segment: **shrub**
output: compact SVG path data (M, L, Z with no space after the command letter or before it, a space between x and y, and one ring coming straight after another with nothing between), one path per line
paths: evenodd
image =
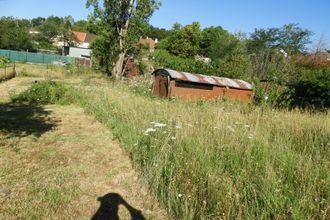
M294 82L293 88L295 89L294 96L294 105L299 107L306 108L311 108L324 109L330 107L330 70L324 70L302 70L302 78L295 83Z
M196 60L193 58L184 58L175 56L164 50L159 50L154 53L155 66L158 67L168 68L180 71L184 71L188 72L197 73L208 75L215 75L215 70L213 66L202 61Z
M259 79L255 79L254 82L255 86L254 87L254 103L257 105L265 107L288 108L290 107L293 101L293 97L294 89L288 87L277 82L267 82L268 86L267 90L264 85L263 87Z
M223 76L232 78L249 80L250 76L251 68L251 63L248 54L247 54L242 51L235 51L234 53L230 54L223 59L221 59L217 60L218 72L217 70L219 76Z
M45 82L36 83L29 88L29 89L22 93L18 95L13 95L12 97L12 101L15 102L22 102L32 104L56 104L54 103L62 104L66 102L67 98L66 94L68 93L68 88L63 83L52 81L43 81Z
M0 68L4 67L7 63L11 62L10 61L7 57L0 56Z

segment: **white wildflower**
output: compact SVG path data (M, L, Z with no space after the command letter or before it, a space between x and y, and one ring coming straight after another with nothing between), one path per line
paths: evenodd
M180 198L184 196L182 194L178 194L179 199Z
M254 137L254 135L253 134L249 134L248 138L251 139L255 138Z
M144 133L145 135L149 135L151 133L156 132L156 129L152 128L147 128L149 129L146 129Z
M265 97L266 102L269 98L268 96L265 96Z
M166 124L160 123L156 123L155 122L154 127L159 128L163 128L167 126Z
M247 124L243 126L246 128L250 128L250 125Z
M173 136L172 138L171 136L171 140L176 140L176 137Z

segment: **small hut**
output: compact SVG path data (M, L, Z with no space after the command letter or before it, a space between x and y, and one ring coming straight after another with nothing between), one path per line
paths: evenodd
M223 77L209 76L184 72L179 72L174 70L166 69L159 69L153 72L154 78L153 88L152 90L153 94L162 97L179 97L187 101L196 101L202 99L209 100L217 98L222 98L226 99L237 100L248 103L252 102L253 92L253 86L249 83L242 80L235 79L231 79Z

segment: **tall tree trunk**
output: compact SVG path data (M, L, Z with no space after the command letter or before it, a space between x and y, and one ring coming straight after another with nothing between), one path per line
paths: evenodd
M113 78L116 79L120 78L123 71L123 66L126 53L126 50L124 46L126 37L128 30L130 20L133 10L134 4L136 0L129 0L128 10L128 14L129 14L128 18L125 22L125 23L124 27L120 28L120 34L119 32L120 38L119 46L120 52L118 58L113 68L112 75Z
M122 73L124 61L126 53L125 52L121 52L118 57L118 60L116 62L112 72L112 76L115 80L116 79L120 78Z

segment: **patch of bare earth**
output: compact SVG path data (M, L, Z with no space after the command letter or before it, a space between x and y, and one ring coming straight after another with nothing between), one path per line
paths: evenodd
M117 142L113 141L111 132L101 124L86 114L81 108L74 106L60 106L50 105L44 107L40 114L47 114L39 119L48 121L46 127L35 125L29 134L23 130L19 134L9 129L0 128L0 219L107 219L144 219L167 219L165 211L159 207L158 203L149 191L146 185L140 180L137 172L133 169L129 155L121 148ZM33 112L36 114L28 120L34 120L33 123L38 123L38 112ZM39 132L33 132L35 128Z

